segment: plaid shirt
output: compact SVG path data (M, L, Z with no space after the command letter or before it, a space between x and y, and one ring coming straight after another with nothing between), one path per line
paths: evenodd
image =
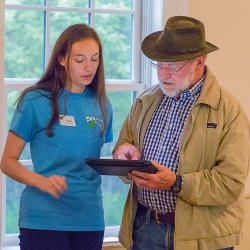
M179 149L180 137L187 119L191 112L192 107L199 97L205 77L205 76L190 89L183 92L178 99L169 97L165 95L155 111L147 129L144 140L143 159L148 160L154 160L159 163L170 168L176 174L178 170L179 160ZM164 212L174 212L176 204L176 195L174 192L165 190L153 190L145 188L138 188L138 201L146 206L151 208L152 210Z

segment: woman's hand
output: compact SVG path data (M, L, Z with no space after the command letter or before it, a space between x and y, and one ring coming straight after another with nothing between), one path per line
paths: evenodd
M66 191L67 187L66 180L64 176L56 175L46 177L40 174L34 172L23 166L19 160L21 154L26 144L26 143L23 139L12 132L9 132L6 143L1 162L0 166L3 173L15 180L28 186L35 187L44 192L46 192L56 198L59 198L62 193Z
M65 192L67 190L67 186L66 179L64 176L54 175L46 177L44 175L38 182L36 187L40 190L47 193L56 198L59 198L61 194Z

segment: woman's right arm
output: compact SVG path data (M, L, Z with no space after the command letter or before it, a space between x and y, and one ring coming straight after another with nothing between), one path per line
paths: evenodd
M56 198L59 198L62 193L67 189L66 181L64 176L55 175L47 177L29 170L20 163L19 160L21 154L25 146L26 142L21 138L14 133L9 131L7 138L0 166L3 173L13 179L19 182L29 186L35 187L44 192L46 192Z

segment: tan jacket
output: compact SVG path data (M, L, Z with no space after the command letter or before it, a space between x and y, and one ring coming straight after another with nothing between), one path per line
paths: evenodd
M201 94L193 108L190 116L186 123L182 136L180 146L180 155L179 172L184 178L184 183L181 192L177 195L174 242L175 250L189 249L194 250L210 250L228 247L239 244L243 236L242 227L244 212L244 185L248 173L249 161L249 122L244 112L236 99L220 86L211 71L207 68L207 74ZM122 128L116 147L126 142L133 144L142 150L144 136L150 120L163 95L158 85L154 86L136 100ZM132 247L132 227L137 207L136 198L136 187L132 184L125 204L122 222L119 235L119 240L128 250ZM215 124L216 128L208 128L211 123Z

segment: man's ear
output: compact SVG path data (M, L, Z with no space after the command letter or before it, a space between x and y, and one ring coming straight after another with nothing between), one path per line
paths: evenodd
M198 65L203 67L205 63L207 56L208 55L205 55L198 57L197 60Z

